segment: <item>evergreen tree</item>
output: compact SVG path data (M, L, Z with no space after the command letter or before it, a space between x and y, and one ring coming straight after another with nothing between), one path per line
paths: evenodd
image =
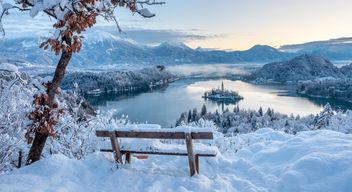
M197 121L197 119L198 113L196 108L194 108L193 111L192 115L192 119L193 123L195 121Z
M229 109L227 107L224 112L225 113L229 112Z
M284 124L285 127L289 127L290 124L289 123L287 119L285 122L285 126Z
M190 123L192 119L192 113L190 109L188 112L187 122Z
M297 115L295 119L295 120L299 120L300 119L300 115Z
M207 109L205 104L203 104L201 111L201 117L202 117L207 114Z
M321 112L320 113L316 118L315 128L316 127L318 129L324 128L330 125L331 117L333 115L333 111L329 103L328 103L324 106L324 110Z
M259 115L262 116L263 116L263 110L261 106L258 111Z
M257 122L257 120L254 115L251 120L252 131L253 130L254 131L258 129Z
M233 112L236 113L240 112L239 111L239 105L237 104L234 108Z
M273 121L274 119L274 110L269 107L266 113L266 116L267 114L270 118L270 121Z

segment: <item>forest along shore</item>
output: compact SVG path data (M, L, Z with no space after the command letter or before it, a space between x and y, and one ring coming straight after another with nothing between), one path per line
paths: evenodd
M97 73L93 72L78 72L68 73L63 82L61 87L65 90L71 91L75 91L79 93L84 96L94 95L98 95L108 93L120 94L129 93L148 91L155 88L159 88L167 85L172 82L176 81L178 78L177 76L172 74L161 68L145 68L141 70L118 71L106 72L101 72Z

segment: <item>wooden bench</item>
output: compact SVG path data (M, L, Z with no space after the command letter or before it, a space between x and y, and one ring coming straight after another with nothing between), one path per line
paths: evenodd
M188 159L190 171L190 175L192 176L196 173L199 174L199 157L212 157L216 156L217 147L202 145L200 146L201 150L198 150L196 145L193 144L192 140L209 140L213 139L213 135L212 131L197 130L193 130L187 131L180 129L174 128L176 129L161 129L157 130L149 129L128 130L130 129L122 130L109 131L103 130L96 130L96 137L105 137L109 138L111 143L112 149L102 149L99 151L106 152L113 152L114 154L115 161L122 164L123 160L122 156L125 155L125 163L131 163L131 154L142 154L165 155L188 156ZM162 147L161 149L150 147L149 146L148 150L144 149L140 149L121 145L117 138L127 138L150 139L156 139L185 140L186 147L184 151L172 144L165 144L166 147Z

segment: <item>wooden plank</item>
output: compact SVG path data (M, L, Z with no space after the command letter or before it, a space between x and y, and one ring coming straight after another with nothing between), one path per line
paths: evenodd
M195 173L195 158L193 153L193 149L192 138L190 133L187 133L185 134L186 138L185 137L186 142L188 157L189 164L190 170L190 176L193 176Z
M196 170L197 174L199 174L199 155L196 154L195 156Z
M158 151L157 152L153 151L131 151L121 150L122 155L123 154L127 153L136 154L144 154L161 155L166 155L183 156L188 156L188 153L178 153ZM206 157L214 157L217 155L215 154L195 154L198 155L200 158L201 156ZM111 149L100 149L101 152L113 152L113 150Z
M120 150L118 140L117 140L115 135L114 132L110 132L110 137L109 135L111 143L114 154L115 161L121 163L121 164L123 163L122 159L122 155Z
M158 139L185 139L185 132L153 132L143 131L139 132L133 131L115 131L115 136L119 138L137 138ZM213 139L213 133L211 132L192 132L191 134L191 138L194 139ZM110 135L110 131L101 130L97 130L96 132L96 136L99 137L109 137Z

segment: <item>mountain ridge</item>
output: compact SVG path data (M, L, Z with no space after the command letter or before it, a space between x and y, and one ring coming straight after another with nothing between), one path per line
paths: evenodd
M147 46L138 44L132 41L115 37L108 33L104 33L95 37L89 34L83 45L81 52L74 55L72 59L72 66L91 66L96 65L131 64L154 65L162 64L166 65L170 64L221 63L259 62L267 62L278 61L292 57L292 53L286 53L269 46L257 45L245 51L234 51L216 50L199 48L193 49L183 43L165 42L155 46ZM19 60L28 61L32 63L43 64L49 63L52 64L57 63L58 57L48 51L43 51L38 46L40 42L37 38L22 37L24 38L19 38L5 39L0 41L0 60L15 58Z

